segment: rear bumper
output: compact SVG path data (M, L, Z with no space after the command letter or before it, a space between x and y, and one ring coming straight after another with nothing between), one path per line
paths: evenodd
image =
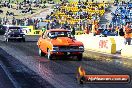
M24 37L8 37L8 39L24 39Z

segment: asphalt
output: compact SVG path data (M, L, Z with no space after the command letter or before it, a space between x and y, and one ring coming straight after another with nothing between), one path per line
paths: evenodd
M5 73L8 71L3 67L3 63L2 65L0 61L0 88L15 88L15 87L8 76L7 75L9 74ZM0 57L0 59L1 59L1 58Z
M40 36L28 36L25 43L23 42L10 42L8 43L4 42L2 36L0 36L0 46L3 52L1 52L1 56L5 57L9 59L10 58L9 55L13 57L13 60L17 60L20 62L25 66L34 72L41 77L42 77L41 81L42 79L46 80L46 82L56 88L131 88L132 86L132 82L125 84L117 83L119 84L87 84L81 85L77 84L76 78L76 73L79 66L83 66L87 73L88 74L127 74L131 76L132 78L132 68L128 68L125 66L121 64L123 63L110 62L106 60L91 59L87 58L83 59L83 61L77 61L77 60L73 58L61 57L60 58L56 60L50 61L45 57L39 57L38 52L38 48L36 44L39 37ZM116 61L120 60L115 58ZM33 86L36 84L32 84ZM17 65L18 67L20 66L18 65ZM41 87L44 88L46 87ZM38 88L40 88L39 86ZM93 54L94 56L94 53ZM96 54L95 55L96 57Z

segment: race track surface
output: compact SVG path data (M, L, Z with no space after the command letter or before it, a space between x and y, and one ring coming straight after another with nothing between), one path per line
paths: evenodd
M38 52L38 48L36 44L39 37L40 36L27 36L26 41L27 42L15 42L17 41L7 43L6 41L5 43L2 36L0 36L0 45L1 49L5 51L0 55L2 55L7 58L9 58L8 55L10 55L19 61L27 67L33 71L49 83L52 87L57 88L132 88L132 82L131 82L127 84L105 84L87 84L81 85L77 84L76 77L77 68L80 66L84 67L85 71L86 69L87 74L127 74L131 76L132 76L132 68L128 68L123 66L121 63L117 63L104 61L99 60L83 59L83 61L78 61L74 59L65 57L55 60L50 61L45 57L39 57ZM44 88L46 87L41 87ZM34 85L33 83L32 85Z
M10 80L1 66L0 64L0 88L16 88L14 86ZM1 59L1 58L0 57L0 59Z

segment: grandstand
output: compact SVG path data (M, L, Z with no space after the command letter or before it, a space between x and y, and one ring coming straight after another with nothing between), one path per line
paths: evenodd
M114 26L116 26L125 25L127 21L128 22L132 22L132 3L126 4L120 4L122 3L118 4L116 11L112 13L113 16L111 24Z
M106 4L102 2L102 3L86 2L71 2L67 3L62 3L58 6L54 8L54 12L44 21L46 22L50 22L50 23L54 22L55 19L58 23L59 21L59 23L61 27L66 24L67 24L71 27L75 26L78 27L77 30L81 30L85 29L85 27L89 24L93 24L96 23L97 25L100 20L100 17L104 15L106 6L108 7L108 4Z

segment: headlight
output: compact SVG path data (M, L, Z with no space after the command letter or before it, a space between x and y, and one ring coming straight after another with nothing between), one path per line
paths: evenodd
M84 49L84 46L79 46L79 49Z
M60 47L54 46L53 45L53 50L58 50L59 48Z

